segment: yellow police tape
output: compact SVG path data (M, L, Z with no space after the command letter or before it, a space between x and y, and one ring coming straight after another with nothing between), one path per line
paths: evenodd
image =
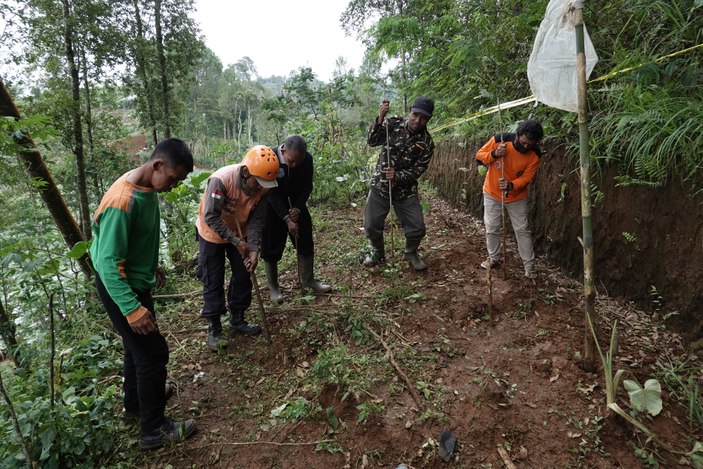
M535 102L535 96L531 96L508 102L499 104L495 106L483 109L466 117L450 122L444 124L430 129L434 133L460 124L466 122L503 110L508 109L530 103ZM634 70L647 64L643 63L620 70L614 71L602 76L589 81L587 83L593 83L609 79ZM654 60L654 62L659 62L669 58L687 53L699 48L703 47L703 43L671 53Z

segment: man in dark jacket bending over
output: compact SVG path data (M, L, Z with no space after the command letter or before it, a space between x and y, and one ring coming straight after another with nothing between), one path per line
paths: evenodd
M277 180L278 187L271 190L269 194L265 228L263 232L262 250L271 301L280 304L285 300L278 283L278 263L281 259L286 243L286 238L290 238L297 251L299 276L303 288L312 290L316 293L326 293L331 291L332 287L315 280L313 270L314 257L313 228L311 216L306 204L313 190L313 157L307 150L307 143L301 135L293 135L286 138L283 144L271 149L279 156L280 168Z

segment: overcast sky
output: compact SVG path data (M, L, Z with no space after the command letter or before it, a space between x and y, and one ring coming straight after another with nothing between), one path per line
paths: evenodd
M327 81L332 77L337 57L346 58L348 68L359 69L363 56L363 45L353 37L346 37L338 20L350 0L325 0L307 1L285 0L195 0L196 12L193 17L200 25L206 44L220 59L225 67L247 56L252 59L260 77L275 75L285 76L302 66L310 66L319 79Z

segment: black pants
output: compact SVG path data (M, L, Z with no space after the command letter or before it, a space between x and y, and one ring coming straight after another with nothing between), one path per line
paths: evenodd
M266 223L263 231L263 235L261 251L261 256L265 261L276 263L281 260L286 244L286 239L289 238L295 247L297 242L297 254L306 257L311 257L314 252L311 215L306 207L300 212L298 222L298 234L297 239L290 235L285 221L281 220L270 204L267 209Z
M397 216L400 221L406 239L419 241L426 235L426 228L421 205L417 195L412 195L406 199L401 200L393 199L393 207ZM374 189L370 189L368 195L364 218L364 227L367 238L371 241L383 239L384 224L387 216L390 210L390 203L389 199L384 198L377 193Z
M227 314L227 309L225 303L224 285L225 267L225 256L229 261L232 273L227 293L227 305L231 313L243 312L250 306L252 297L252 289L251 274L247 271L240 253L233 244L229 243L224 244L210 243L198 235L199 247L198 272L197 274L203 285L204 306L202 312L202 317L211 317Z
M122 338L124 349L124 406L126 410L140 415L141 427L141 434L145 435L159 429L164 422L164 413L166 404L165 391L167 372L166 367L169 357L169 350L165 339L158 331L145 335L138 334L132 330L128 322L108 293L100 278L96 275L96 285L98 294L114 326ZM144 307L153 312L154 308L150 291L136 292L138 299Z

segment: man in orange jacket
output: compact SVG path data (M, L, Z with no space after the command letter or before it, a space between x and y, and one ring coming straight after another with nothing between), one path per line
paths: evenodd
M500 265L501 238L500 234L501 220L501 204L504 203L510 218L516 237L520 256L522 260L526 277L535 279L534 252L532 240L528 225L528 205L527 200L528 186L533 179L540 164L541 153L538 144L543 137L543 130L539 121L527 120L521 123L515 133L500 133L491 138L476 154L477 161L488 168L483 187L484 203L484 221L486 232L486 241L491 267ZM482 268L488 268L489 259L480 264Z
M277 186L276 180L279 172L279 158L269 147L259 145L250 149L240 164L229 165L219 169L210 176L207 187L201 199L196 227L198 232L199 249L198 277L203 283L204 306L201 315L208 320L207 344L211 350L216 351L226 348L227 342L222 336L221 316L230 311L230 327L232 332L247 335L257 335L261 328L256 324L248 324L244 318L244 312L250 305L252 297L251 273L256 268L266 213L266 198L268 190ZM225 258L229 260L232 273L226 297L224 292Z

